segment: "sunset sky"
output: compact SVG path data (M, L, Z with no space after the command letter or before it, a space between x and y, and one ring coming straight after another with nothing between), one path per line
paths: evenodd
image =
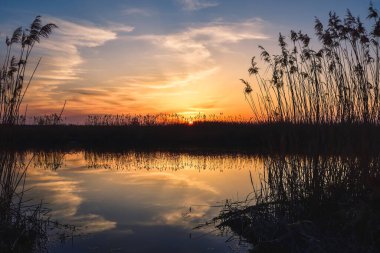
M59 26L50 39L42 41L32 53L35 57L29 66L31 70L38 57L42 55L42 61L35 78L27 94L24 104L28 104L28 115L40 115L46 113L58 112L67 99L65 114L68 117L92 114L104 114L191 113L237 115L250 116L249 107L244 100L243 87L239 80L248 78L247 70L252 56L259 55L257 46L262 45L271 51L276 51L278 32L288 35L291 29L307 32L314 37L313 28L315 15L325 22L330 9L343 16L347 8L365 20L369 2L364 0L215 0L53 0L0 0L0 40L4 41L6 36L19 26L28 26L36 15L42 15L43 23L52 22ZM0 58L2 61L5 48L3 43L0 48ZM374 5L379 8L380 0L375 0Z

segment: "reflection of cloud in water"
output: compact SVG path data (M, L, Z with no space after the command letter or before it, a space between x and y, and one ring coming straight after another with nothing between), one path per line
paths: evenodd
M101 209L105 207L125 210L125 216L121 217L120 214L109 214L122 223L143 225L143 226L166 225L179 225L183 227L192 227L191 221L196 218L198 219L205 216L210 207L207 205L195 209L190 213L186 213L190 206L194 204L204 203L206 199L213 199L219 195L219 191L214 187L204 182L179 173L153 172L142 171L138 172L134 171L111 171L103 169L91 169L79 168L70 170L74 177L81 177L85 188L92 190L84 193L88 199L92 200L83 207L85 213L94 208L93 203L102 200L102 205ZM147 217L143 220L136 218L132 213L140 208L139 212L147 212L149 217ZM95 189L95 185L99 183L100 178L102 187ZM107 209L107 214L113 212Z
M141 185L153 184L158 185L156 184L161 184L165 186L165 188L176 188L174 189L181 188L186 189L190 188L199 190L213 194L219 194L218 190L211 186L203 182L199 181L195 181L183 175L167 173L163 172L152 172L148 173L128 173L129 181L124 183L130 184Z
M111 231L119 233L133 234L131 227L142 227L149 228L161 226L168 227L176 227L188 230L218 213L218 209L211 207L221 200L238 192L244 197L251 189L247 178L241 176L244 170L244 175L249 175L245 169L254 167L253 157L235 156L195 156L188 154L150 153L137 153L131 152L123 155L103 154L99 156L88 153L65 154L64 166L55 171L33 168L29 177L29 184L35 188L37 196L44 196L44 201L49 202L53 210L54 218L58 218L65 222L82 226L89 232Z
M78 215L77 211L83 200L78 194L82 189L79 188L80 181L73 181L58 175L58 172L49 170L44 170L37 168L30 168L28 171L28 177L27 188L31 188L33 189L30 194L39 198L43 197L43 201L52 209L50 214L54 220L84 228L86 233L98 232L114 228L116 223L105 219L101 216L96 214L90 214Z
M205 214L210 211L210 206L206 205L201 206L196 206L196 208L192 207L186 207L175 210L169 210L166 212L159 213L157 216L153 217L153 225L178 225L192 229L196 225L198 225L198 221L202 219L206 219ZM194 199L195 202L200 200ZM191 208L191 213L190 211Z
M102 216L95 214L87 214L85 215L76 215L68 217L67 221L71 224L76 224L76 225L85 229L85 232L90 233L98 232L115 228L116 226L116 222L105 220Z
M164 207L160 208L156 214L152 217L150 221L144 222L144 225L180 225L184 227L192 228L194 226L193 221L195 219L199 219L205 216L210 209L210 205L198 206L196 208L192 208L192 212L188 212L188 210L192 204L204 203L205 199L212 199L212 196L218 196L219 192L216 188L211 186L204 182L195 180L186 176L177 174L173 174L162 172L153 172L140 174L132 173L128 173L129 180L127 184L139 185L143 187L147 185L155 185L164 188L162 191L168 200L165 200L170 208L168 209ZM157 197L160 199L163 197Z

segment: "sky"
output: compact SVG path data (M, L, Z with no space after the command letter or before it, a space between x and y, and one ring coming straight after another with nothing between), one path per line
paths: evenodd
M348 8L355 15L365 20L370 0L193 0L0 0L0 41L4 41L6 35L10 35L19 26L27 27L37 15L41 15L43 23L55 23L59 28L55 30L49 39L43 41L34 49L28 72L31 72L39 57L43 58L24 100L24 107L28 104L28 116L58 113L66 100L65 116L76 120L91 114L151 114L164 113L224 115L251 117L250 109L244 98L243 87L239 78L250 79L247 71L252 56L259 56L258 46L262 45L272 52L276 52L278 33L289 35L290 30L302 30L315 39L313 30L315 16L326 22L329 11L334 11L343 16ZM0 47L0 61L4 56L5 42ZM380 0L373 0L373 4L380 9ZM260 62L259 67L266 68Z

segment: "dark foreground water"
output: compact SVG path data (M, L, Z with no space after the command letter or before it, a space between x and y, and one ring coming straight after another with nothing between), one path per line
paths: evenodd
M27 193L30 198L43 201L51 210L50 214L51 218L63 224L75 225L78 229L72 239L68 235L63 243L52 235L47 246L50 252L244 252L248 249L237 240L226 241L231 234L222 235L212 227L194 230L196 226L217 216L221 208L212 206L222 206L226 199L239 200L244 199L252 190L249 174L251 170L256 176L259 160L252 157L236 155L198 155L163 153L154 153L94 154L81 152L68 154L56 153L42 153L35 155L28 171L26 187L33 189Z

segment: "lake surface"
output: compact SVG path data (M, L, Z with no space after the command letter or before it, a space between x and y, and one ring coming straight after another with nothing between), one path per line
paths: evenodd
M250 247L230 238L230 233L222 233L211 226L201 229L193 228L217 216L226 200L244 200L252 190L250 171L255 185L257 184L263 167L261 159L246 155L199 155L184 153L170 153L160 152L146 153L132 152L120 154L98 154L86 152L68 153L51 152L45 153L29 154L24 160L32 159L26 179L27 197L36 200L42 200L50 210L51 219L56 220L63 224L68 224L76 226L75 236L59 237L52 232L49 238L48 248L50 252L247 252Z
M198 154L194 153L142 152L112 153L79 152L71 153L47 152L19 153L3 151L0 155L0 252L28 252L34 248L52 252L248 252L253 249L257 252L321 252L380 252L380 156L308 156L275 154L258 157L240 154Z

